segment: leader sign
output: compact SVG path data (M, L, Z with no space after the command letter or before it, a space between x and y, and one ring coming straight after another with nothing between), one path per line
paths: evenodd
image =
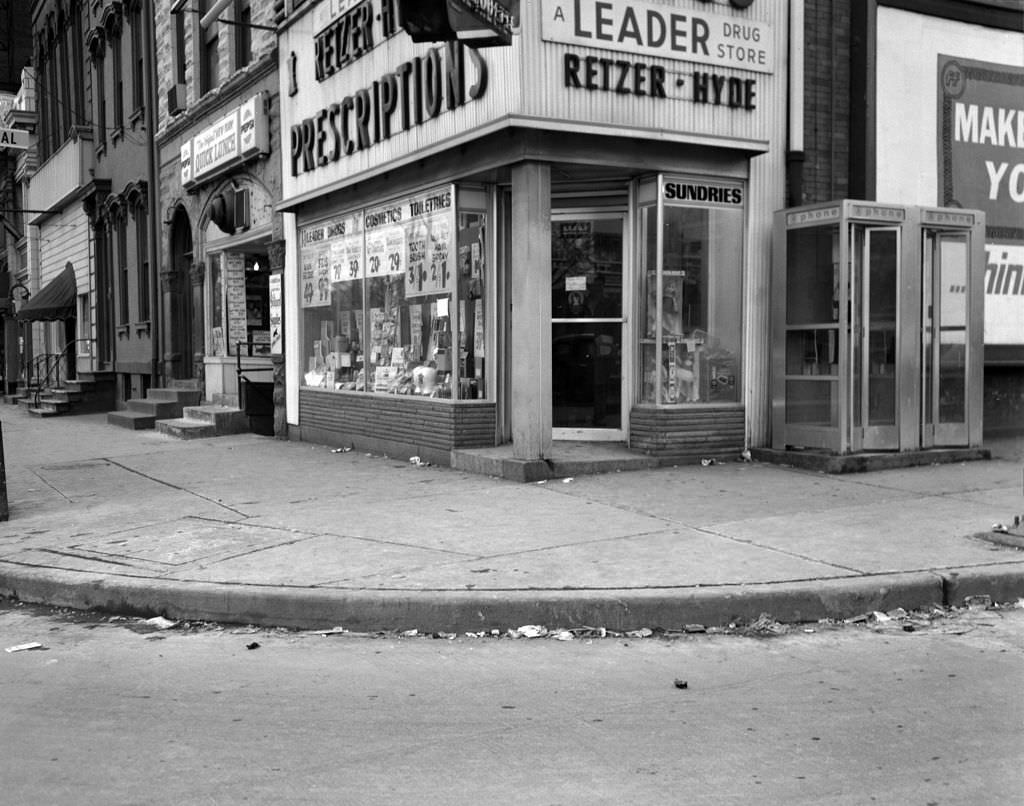
M718 67L736 68L765 73L774 71L774 52L770 25L764 22L669 5L623 0L543 0L541 37L547 41L610 50L622 53L671 59Z

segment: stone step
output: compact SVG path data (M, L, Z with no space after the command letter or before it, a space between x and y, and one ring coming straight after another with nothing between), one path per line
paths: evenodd
M26 410L34 416L43 418L57 416L63 413L63 412L55 408L42 405L39 407L30 407Z
M30 409L36 407L38 402L42 400L42 393L37 397L33 392L21 398L17 401L18 405L26 409Z
M249 428L248 419L238 408L211 404L184 407L182 417L173 419L161 419L156 422L156 430L161 433L183 439L203 438L247 432Z
M205 404L196 406L188 406L183 409L183 418L213 424L218 435L245 433L250 429L248 419L243 411L237 407L213 404Z
M53 389L45 396L47 399L54 400L71 404L76 404L83 400L84 395L80 390L64 386L66 387Z
M157 417L154 415L138 411L128 410L107 412L107 420L108 424L133 430L154 429Z
M170 401L174 401L183 406L188 406L197 405L201 402L202 392L196 389L178 388L172 388L165 387L161 388L152 388L147 391L146 400Z
M177 418L182 416L183 404L175 399L138 399L134 398L126 401L126 410L153 416L156 420Z
M218 436L215 426L212 422L183 418L165 419L156 421L155 426L156 432L180 439L186 439L208 438Z
M74 403L59 396L50 394L41 396L36 407L28 409L32 412L43 411L52 414L64 414L74 409Z

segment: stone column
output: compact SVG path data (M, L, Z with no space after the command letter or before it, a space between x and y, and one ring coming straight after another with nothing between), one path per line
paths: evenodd
M175 378L176 360L174 345L173 330L175 326L173 303L175 280L175 273L173 267L162 270L159 275L161 312L159 319L161 332L160 337L162 352L162 377L160 381L161 386L169 386L171 380Z
M205 401L205 384L206 380L204 360L205 354L205 314L204 305L205 263L200 261L192 264L189 274L189 284L191 295L191 315L192 377L197 379Z
M511 342L510 351L511 371L510 408L514 460L545 460L550 454L552 435L551 348L551 279L550 168L546 163L524 162L512 167L511 266Z

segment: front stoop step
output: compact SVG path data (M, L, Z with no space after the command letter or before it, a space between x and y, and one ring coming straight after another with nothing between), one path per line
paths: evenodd
M184 407L182 418L157 420L156 427L157 432L181 439L204 438L248 432L248 420L243 411L235 407L210 404Z
M60 415L71 411L73 407L73 402L53 396L43 396L38 400L38 405L34 405L31 399L27 400L22 403L32 415L40 417L47 417Z
M136 430L155 428L156 421L179 418L183 416L184 407L198 405L201 399L201 391L192 389L166 388L153 388L148 391L145 399L131 399L127 401L125 410L108 412L107 419L109 424Z
M108 412L107 417L108 424L113 425L131 430L140 430L153 429L157 418L153 415L131 410L124 410L122 411Z

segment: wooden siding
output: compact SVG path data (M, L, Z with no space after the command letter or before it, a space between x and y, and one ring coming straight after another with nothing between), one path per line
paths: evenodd
M450 451L457 448L489 447L496 444L496 405L492 402L468 401L456 403L404 396L329 392L301 389L299 395L299 428L302 439L403 456L418 455L428 461L448 466Z
M697 409L693 408L661 408L640 406L633 409L630 415L630 448L656 458L662 464L695 462L705 458L736 458L744 449L745 412L742 407Z

